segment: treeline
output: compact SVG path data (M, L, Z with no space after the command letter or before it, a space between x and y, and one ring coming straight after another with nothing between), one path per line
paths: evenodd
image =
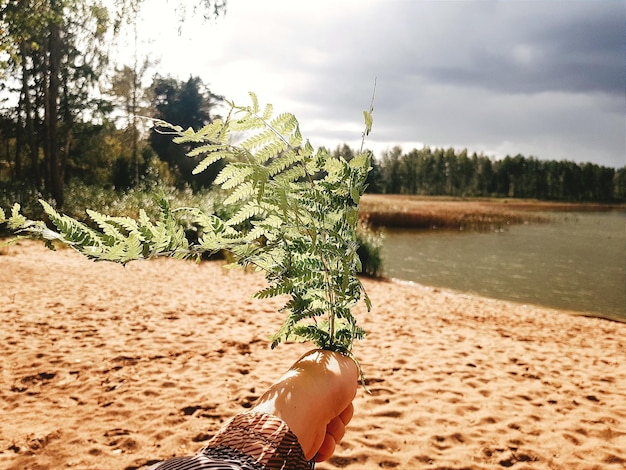
M467 150L432 148L413 149L405 154L398 146L376 157L370 177L369 192L377 193L467 197L505 197L580 202L626 202L626 167L616 169L591 163L578 163L570 161L541 160L536 158L519 155L496 159L474 153L469 156ZM354 152L346 145L335 150L335 154L350 158Z

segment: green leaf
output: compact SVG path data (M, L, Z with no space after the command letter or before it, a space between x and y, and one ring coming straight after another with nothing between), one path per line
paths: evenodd
M214 151L206 157L192 170L192 174L198 174L206 170L208 167L221 160L230 157L231 153L227 151Z
M273 111L273 105L268 103L265 108L262 117L262 119L266 121L270 119L272 115Z
M253 113L255 113L255 114L259 112L259 104L257 96L254 92L250 91L249 94L250 97L252 101L252 106L251 108Z
M9 229L14 230L22 228L26 225L27 219L22 215L20 213L21 206L17 203L15 203L12 208L11 216L8 221Z
M363 111L364 118L365 124L365 129L364 133L366 136L370 134L372 128L373 122L373 120L371 112L365 111Z
M189 157L195 157L204 154L209 154L215 152L219 150L223 150L227 148L224 144L218 143L208 143L210 144L201 145L195 148L186 154Z
M240 209L235 215L225 222L227 226L233 226L238 225L262 213L263 213L263 209L255 202L249 202Z
M232 205L242 200L248 199L256 194L256 192L254 183L250 181L244 181L236 187L233 191L223 202L224 205Z

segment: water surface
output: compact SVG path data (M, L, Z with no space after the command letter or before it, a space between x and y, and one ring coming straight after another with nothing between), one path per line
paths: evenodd
M383 247L383 257L386 275L427 285L449 288L490 297L577 311L594 313L602 316L626 318L625 224L623 211L582 213L551 213L552 223L508 226L504 231L478 232L424 231L386 229Z

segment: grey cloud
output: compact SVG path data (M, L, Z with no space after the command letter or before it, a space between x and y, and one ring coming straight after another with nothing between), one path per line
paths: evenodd
M609 0L601 2L546 1L542 2L501 1L485 2L397 2L404 7L393 11L396 2L390 3L389 11L381 13L374 21L386 16L387 32L378 31L379 35L372 39L378 44L378 50L371 55L390 67L423 76L439 83L455 83L503 92L525 93L555 91L623 93L624 85L624 8L623 3Z
M325 131L320 126L317 137L351 142L355 136L335 123L358 122L369 101L375 76L378 80L373 139L388 142L424 142L429 145L467 147L472 151L488 150L530 152L540 158L590 160L613 166L625 165L624 96L624 5L622 0L508 0L452 1L392 0L376 2L320 2L311 3L289 2L289 7L271 8L276 2L254 2L255 11L237 29L256 31L229 45L229 58L261 62L269 73L288 78L280 96L292 103L302 103L302 109L292 109L302 121L325 119L331 123Z
M522 15L508 15L504 18L494 17L493 21L505 20L492 35L468 47L469 62L460 66L453 64L435 65L424 70L425 75L439 81L482 87L496 91L514 93L535 93L547 91L560 91L581 93L598 92L624 94L623 8L618 8L617 2L597 2L597 8L592 11L584 10L566 13L567 21L563 20L562 10L567 6L560 2L544 2L550 8L527 8ZM510 8L518 11L521 2L511 2ZM571 5L577 2L567 2Z

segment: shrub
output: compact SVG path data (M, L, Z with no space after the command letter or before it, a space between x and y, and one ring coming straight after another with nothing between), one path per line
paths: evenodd
M381 277L383 270L383 261L381 252L383 239L383 233L378 230L374 230L366 221L360 221L357 231L357 238L359 245L357 253L361 261L362 267L361 274L374 277Z

